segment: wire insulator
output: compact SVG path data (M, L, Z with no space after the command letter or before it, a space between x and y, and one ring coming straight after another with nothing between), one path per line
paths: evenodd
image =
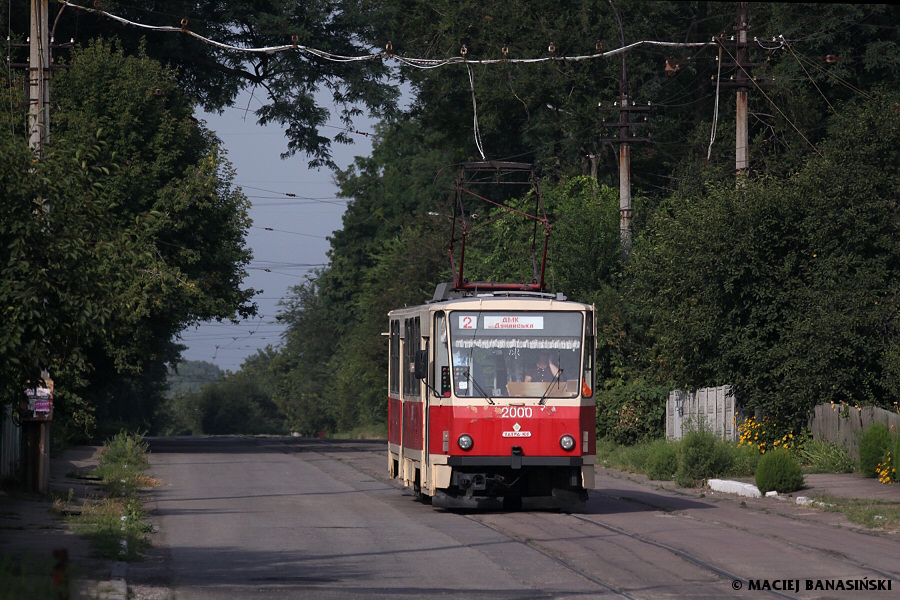
M596 52L601 52L603 49L603 45L601 41L596 39L595 44L595 48Z
M509 49L508 45L504 45L501 49L501 52L504 58L508 57Z
M461 46L460 53L464 58L466 56L468 52L467 48L465 44L464 44Z
M186 18L182 18L181 23L181 28L184 29L187 27L188 23L188 19Z
M548 52L552 54L554 54L556 51L556 47L555 43L551 43L548 47Z
M291 36L291 39L293 47L293 48L297 48L299 37L299 36L295 34Z
M393 51L392 42L388 41L385 47L386 53L388 57L392 57L393 55Z

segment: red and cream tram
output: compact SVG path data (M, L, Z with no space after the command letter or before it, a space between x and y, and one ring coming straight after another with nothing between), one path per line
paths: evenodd
M583 502L594 483L595 445L594 357L595 331L593 306L567 301L563 295L515 289L461 290L442 283L431 302L389 312L389 474L438 506L456 508L481 507L564 507Z

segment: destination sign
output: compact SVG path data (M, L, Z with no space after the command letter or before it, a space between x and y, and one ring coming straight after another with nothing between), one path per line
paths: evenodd
M484 316L484 329L523 329L542 330L544 327L544 316L539 316L510 315L506 316Z

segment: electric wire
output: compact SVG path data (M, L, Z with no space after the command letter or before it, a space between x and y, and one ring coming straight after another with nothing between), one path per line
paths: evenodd
M610 51L574 56L550 56L531 58L472 59L467 57L464 48L461 56L438 59L407 57L394 54L389 42L385 51L357 56L340 55L299 44L295 35L292 43L274 46L256 47L242 47L224 43L208 38L188 29L188 20L183 18L180 26L154 26L132 21L102 10L82 6L61 0L62 4L80 10L101 15L125 25L158 32L183 33L211 46L221 49L256 54L274 54L279 52L296 51L323 59L335 62L356 62L391 59L408 66L420 69L429 69L454 64L527 64L547 62L579 62L615 56L642 46L684 48L709 46L713 42L668 42L652 40L641 40Z
M809 80L822 97L831 110L836 113L836 110L811 76L796 54L794 52L790 44L786 44L787 49L795 59Z
M476 146L483 161L485 158L485 154L482 146L480 133L478 123L478 119L474 81L474 77L472 67L470 64L466 64L469 78L473 109L474 133L474 138Z
M736 64L747 77L748 80L757 90L778 112L785 120L812 149L820 158L825 158L816 147L791 120L762 88L750 75L746 69L728 49L720 42L720 47L728 54L730 59Z
M707 156L707 160L708 162L711 158L712 147L716 136L719 108L721 74L722 60L722 49L720 46L718 53L718 69L716 81L716 88L713 121L711 129L710 139Z
M848 89L863 96L866 100L874 100L871 96L833 73L817 64L813 61L801 54L799 55L795 53L795 57L799 60L805 62L810 66L820 71L827 76L831 78Z

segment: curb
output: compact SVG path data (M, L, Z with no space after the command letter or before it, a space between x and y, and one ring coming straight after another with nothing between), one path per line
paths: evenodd
M74 598L88 598L100 600L127 600L128 596L127 582L123 579L99 580L83 580L76 582Z
M735 481L718 479L709 479L707 482L708 487L714 491L735 494L740 496L756 498L763 497L760 491L756 486L752 484Z
M738 495L743 497L762 498L763 495L757 487L752 484L729 480L715 479L711 479L707 481L707 486L713 491ZM821 504L819 500L805 496L798 496L793 500L797 505L804 506L813 506ZM776 491L769 491L763 496L767 497L781 498L781 497Z

